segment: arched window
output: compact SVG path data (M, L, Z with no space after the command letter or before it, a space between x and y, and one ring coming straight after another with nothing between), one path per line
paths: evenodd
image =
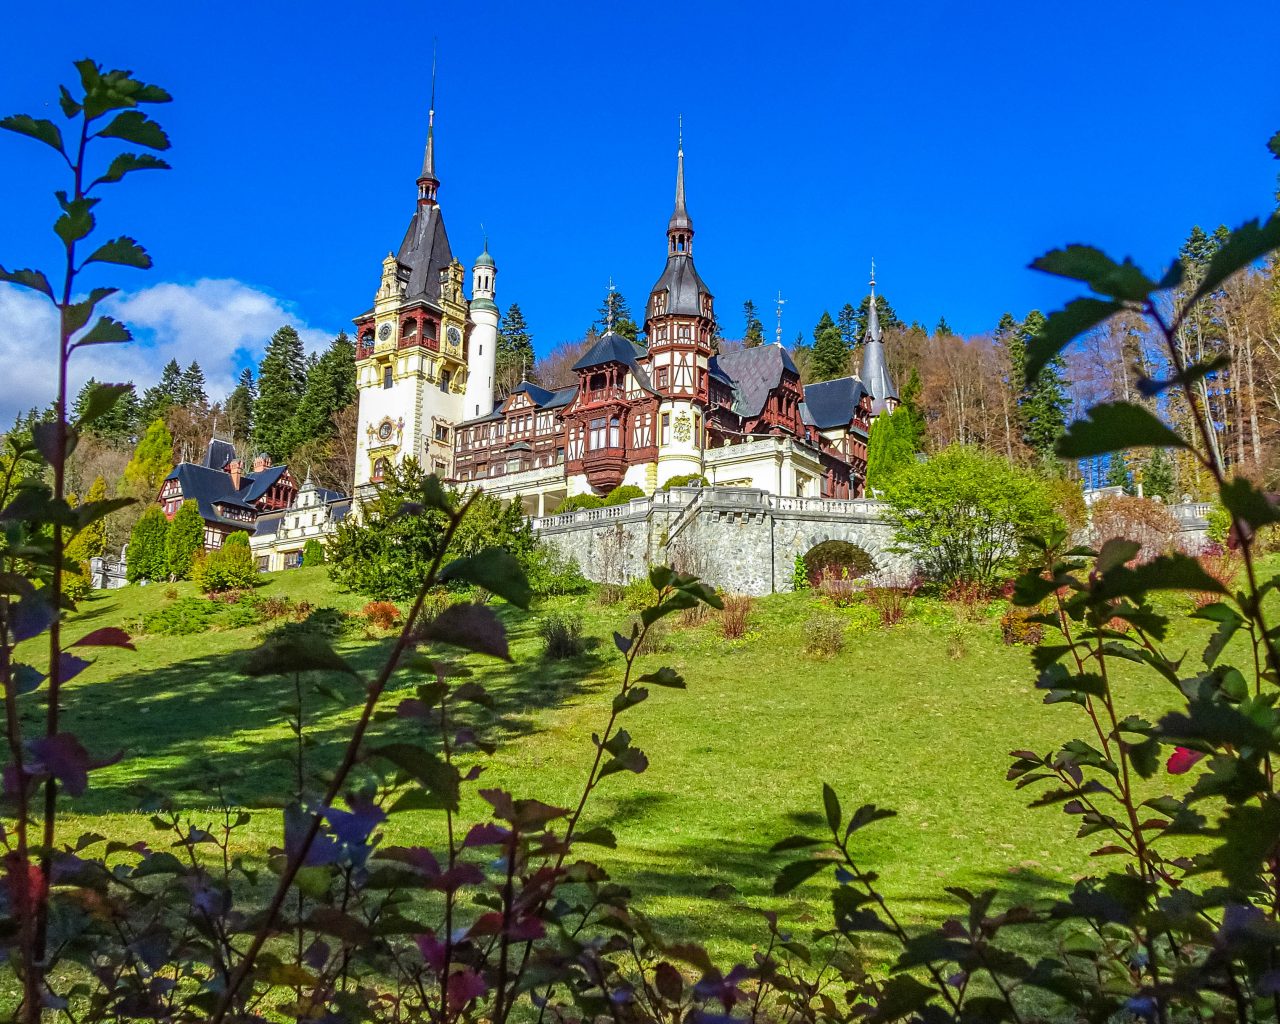
M381 482L384 478L388 465L386 457L380 457L375 461L371 478L373 482Z
M416 342L418 334L418 320L410 318L404 321L401 328L401 342L405 345L411 345Z

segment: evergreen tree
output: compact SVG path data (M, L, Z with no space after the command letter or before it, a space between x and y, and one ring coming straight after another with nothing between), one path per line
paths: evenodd
M895 473L904 467L915 463L915 429L910 410L903 405L898 407L890 414L877 416L872 424L868 441L867 456L867 488L883 489Z
M955 332L950 327L945 316L941 316L935 328L934 333L935 337L945 337L954 336Z
M1159 498L1167 503L1172 502L1176 484L1174 472L1174 465L1166 450L1161 448L1154 448L1151 452L1143 471L1143 492L1146 497Z
M606 330L611 304L612 306L612 320L614 333L633 342L639 341L640 328L633 318L627 301L620 291L612 288L606 295L599 312L599 317L594 325L601 334Z
M252 435L253 411L257 390L252 371L246 367L241 373L237 385L229 395L224 406L225 428L232 440L239 445L245 445Z
M814 330L814 342L810 364L810 381L817 382L847 376L850 351L845 345L838 326L825 310Z
M764 343L763 325L756 313L756 307L753 301L747 300L743 305L745 324L743 342L745 347L757 347Z
M1049 362L1034 381L1024 383L1018 400L1024 440L1042 463L1049 464L1056 460L1055 445L1065 431L1068 405L1067 388L1065 379L1066 361L1059 355ZM1022 347L1025 367L1025 346L1044 329L1046 319L1038 310L1032 310L1021 324Z
M499 328L495 361L495 386L498 393L495 397L504 398L525 379L532 379L535 360L532 338L520 307L515 302L508 307Z
M197 361L193 360L179 380L176 398L178 404L189 408L208 407L208 399L205 376Z
M204 550L204 535L205 525L196 501L186 500L179 508L170 524L166 540L166 555L169 574L173 579L189 579L195 557Z
M268 345L258 372L258 394L254 405L253 442L257 451L268 455L276 462L284 461L289 453L289 436L293 418L306 384L306 359L300 338L292 326L284 325L275 332Z
M167 409L178 402L183 373L176 359L172 359L164 366L159 382L144 392L140 405L138 416L139 423L149 423L162 416Z
M846 303L841 309L837 318L837 322L843 343L851 351L855 349L860 339L860 332L858 328L858 312L850 303Z
M308 372L305 389L289 427L285 440L287 447L286 458L304 444L331 436L334 429L332 416L356 400L355 347L345 332L340 332L322 356L318 358Z
M922 381L917 367L913 366L910 374L900 393L901 409L907 412L913 451L919 452L924 450L927 428L922 408Z
M173 439L162 418L157 418L147 427L123 473L124 488L131 496L149 501L156 497L161 483L173 468Z
M83 428L86 433L114 444L131 443L137 435L139 403L133 384L129 384L128 389L121 394L111 409ZM100 384L91 377L80 390L73 403L72 420L77 422L86 412L91 394Z
M884 330L900 328L904 325L883 294L876 294L876 304L880 326ZM859 305L853 321L854 334L855 338L860 340L865 334L870 306L870 295L865 295Z
M1107 473L1104 482L1105 486L1117 486L1123 488L1126 494L1133 494L1132 477L1124 452L1112 452L1108 459Z
M131 532L126 561L126 576L131 583L142 580L159 581L168 578L167 541L170 524L160 506L153 505L141 515Z

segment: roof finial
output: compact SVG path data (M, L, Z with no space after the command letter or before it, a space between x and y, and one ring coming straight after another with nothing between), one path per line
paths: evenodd
M683 122L682 113L678 115L678 153L682 156L683 146Z
M870 282L870 286L874 294L875 282L875 262L874 257L871 260Z
M877 300L875 292L875 269L874 260L872 258L870 286L871 290L868 305L868 311L866 323L866 340L874 342L880 342L882 336L879 320Z
M780 289L776 301L777 323L775 342L778 347L782 347L782 307L787 300L783 298Z
M433 40L432 79L427 140L422 170L418 180L419 188L419 200L434 203L438 181L435 171L434 150L434 120L436 73L436 44Z
M684 169L683 164L683 120L680 114L678 122L678 154L675 205L668 227L668 233L670 237L669 254L690 253L691 249L692 224L685 205ZM682 236L677 239L676 234Z
M609 280L607 300L606 334L612 333L614 322L615 300L616 289L610 274Z

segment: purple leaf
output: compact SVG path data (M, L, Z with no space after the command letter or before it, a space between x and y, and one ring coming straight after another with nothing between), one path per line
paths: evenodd
M507 661L511 661L505 629L495 613L488 607L476 604L465 603L449 606L426 627L425 638L495 657Z
M487 985L482 977L473 970L468 967L450 975L446 987L448 1007L455 1012L461 1010L474 999L484 994L487 990Z
M82 659L63 650L59 657L58 661L59 669L59 682L67 682L93 663Z
M446 961L446 946L436 938L433 932L429 931L415 936L415 942L426 964L438 974L444 969Z
M13 679L19 695L36 691L47 677L30 665L21 664L14 666Z
M37 636L51 626L55 618L54 610L41 594L34 594L11 606L9 621L11 634L15 643Z
M120 627L99 627L76 642L71 646L99 646L122 647L132 650L136 649L129 634Z
M491 823L482 823L472 827L464 841L464 847L475 847L504 844L510 836L509 830L500 827Z
M37 738L30 743L31 750L39 764L30 766L33 774L42 772L51 776L63 784L68 794L74 797L82 794L87 786L88 772L92 769L114 763L122 757L122 752L104 760L93 761L76 736L70 733L61 733L56 735Z

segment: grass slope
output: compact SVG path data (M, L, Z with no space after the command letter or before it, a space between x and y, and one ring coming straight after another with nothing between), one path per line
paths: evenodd
M1075 826L1055 808L1033 811L1004 778L1011 748L1047 749L1084 729L1067 705L1046 709L1035 687L1027 649L1004 646L994 617L960 626L945 604L917 599L904 624L850 633L844 653L825 661L804 655L804 626L820 602L806 593L758 600L746 638L729 644L721 639L715 623L670 633L671 650L646 657L646 669L669 663L687 677L688 691L655 690L648 702L627 713L623 723L651 760L647 773L614 775L603 784L587 823L609 825L618 835L618 851L599 850L599 860L640 896L640 906L674 933L706 941L717 954L736 955L763 933L739 906L778 910L793 922L806 911L825 922L825 879L781 900L770 895L779 860L766 855L770 844L795 831L821 828L821 783L832 783L847 809L868 801L897 810L899 816L862 833L863 866L879 871L888 894L907 901L907 918L940 914L943 885L1011 887L1019 896L1056 887L1090 869L1087 844L1070 841ZM132 787L145 782L193 810L214 806L221 798L259 808L288 787L291 738L279 707L292 697L292 682L240 676L244 654L265 631L259 626L181 637L139 636L136 651L108 650L65 691L64 723L96 754L124 748L123 761L98 772L61 831L63 841L88 828L119 838L146 839L152 832ZM551 802L575 801L592 754L590 735L603 726L622 663L608 636L633 616L623 608L600 608L587 598L561 598L526 613L504 607L516 667L468 659L498 700L493 724L506 739L489 762L483 782ZM141 617L166 603L165 587L152 585L94 596L68 624L72 638L104 624L136 628ZM329 680L348 700L340 710L314 700L312 766L334 763L363 692L358 682L339 677ZM569 662L543 663L537 621L550 610L577 612L596 641L588 654ZM351 611L365 602L332 587L323 568L269 576L261 592ZM394 841L429 841L440 833L436 819L426 813L393 818ZM279 840L278 812L258 812L244 839L255 856ZM390 644L388 639L346 642L340 649L364 672L371 673ZM1130 711L1164 707L1157 684L1144 677L1123 683ZM383 702L388 709L418 681L402 670ZM966 653L954 660L946 648L959 628ZM475 799L463 810L477 821L487 808ZM26 710L33 728L43 712L33 700ZM375 733L397 728L390 718L375 725Z

